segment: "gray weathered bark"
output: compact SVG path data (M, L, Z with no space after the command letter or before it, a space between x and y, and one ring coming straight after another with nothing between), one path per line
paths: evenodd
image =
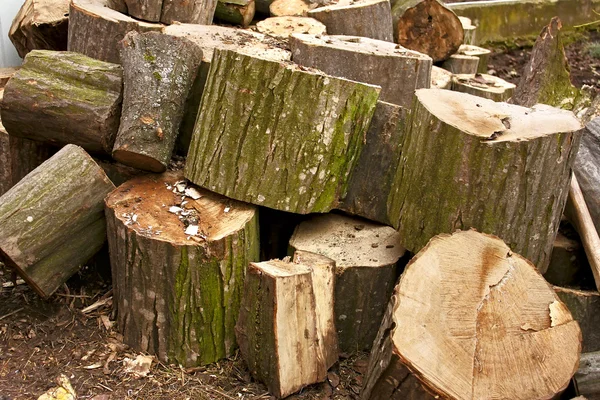
M573 169L585 198L585 200L597 231L600 231L600 118L595 118L586 125L586 130L583 135Z

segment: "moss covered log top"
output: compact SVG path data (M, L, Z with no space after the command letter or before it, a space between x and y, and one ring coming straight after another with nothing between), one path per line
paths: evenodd
M298 213L325 212L335 208L347 189L348 179L359 155L379 94L378 87L337 78L291 64L275 62L230 51L215 50L214 55L185 169L185 175L192 182L229 197L272 208Z

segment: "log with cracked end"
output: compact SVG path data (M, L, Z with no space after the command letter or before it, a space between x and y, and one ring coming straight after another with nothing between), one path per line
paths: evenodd
M114 284L114 301L118 315L118 325L126 343L136 350L153 354L162 362L180 364L188 367L211 363L234 354L236 347L234 327L238 316L246 269L249 262L257 261L259 252L258 216L256 207L231 200L188 184L180 172L170 172L160 175L149 175L128 181L112 192L105 201L108 239Z
M436 236L408 264L395 290L372 350L361 396L363 400L435 399L471 400L491 397L516 400L549 399L563 391L576 371L581 350L581 331L567 308L529 261L514 252L499 238L471 230Z
M271 17L261 21L256 24L256 28L258 32L283 40L287 40L293 33L317 35L322 35L326 34L326 29L325 25L313 18L293 16L285 16L281 17Z
M492 100L497 102L501 102L509 100L513 94L515 89L515 85L500 78L492 75L482 74L477 73L475 74L455 74L452 78L452 90L470 94Z

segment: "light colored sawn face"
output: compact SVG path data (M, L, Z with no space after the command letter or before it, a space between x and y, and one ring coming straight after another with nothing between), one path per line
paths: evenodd
M162 24L146 22L132 18L127 15L114 10L108 7L108 0L72 0L73 6L82 9L86 12L102 16L102 18L108 20L112 19L114 21L132 22L141 27L156 27Z
M484 74L480 74L480 78L490 83L485 85L485 91L496 93L503 93L507 90L515 88L515 85L500 78L492 75ZM481 88L484 86L479 86L476 81L473 81L474 75L470 74L455 74L452 79L464 85L469 86L476 88Z

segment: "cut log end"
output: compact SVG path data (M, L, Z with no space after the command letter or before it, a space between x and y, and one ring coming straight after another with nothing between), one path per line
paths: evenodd
M324 24L312 18L292 16L284 16L282 17L271 17L257 23L256 28L258 32L272 36L281 39L288 39L293 33L320 35L326 34L326 28Z

